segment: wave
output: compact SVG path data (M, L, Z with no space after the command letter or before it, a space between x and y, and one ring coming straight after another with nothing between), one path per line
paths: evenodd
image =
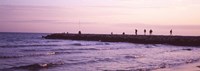
M67 66L78 65L87 64L101 62L108 62L115 61L111 58L97 58L93 60L83 61L79 61L68 63L62 62L64 61L60 61L53 63L55 62L47 63L38 63L27 65L17 66L9 68L4 69L0 69L0 70L5 71L10 71L18 69L17 70L23 69L21 70L28 70L37 71L37 70L49 68L61 66L62 65Z
M10 48L23 47L35 47L48 46L58 46L60 45L56 45L50 44L52 45L45 45L47 44L43 45L39 45L35 44L37 45L4 45L0 46L0 48Z
M24 47L39 47L52 46L87 46L100 45L111 45L108 43L103 43L89 44L75 43L71 43L73 44L63 44L65 45L61 44L37 44L23 45L0 45L0 48L11 48Z
M15 67L10 68L6 69L1 69L7 71L19 69L26 70L36 71L42 69L51 68L52 67L56 67L60 65L63 65L65 63L61 61L54 63L39 63L28 65Z
M76 50L99 50L101 49L93 48L82 48L78 49L73 49Z
M17 58L28 57L32 57L45 56L53 55L64 54L70 54L79 53L83 53L81 52L48 52L44 54L32 54L26 55L22 55L8 56L0 56L0 59L4 59L13 58Z
M97 48L69 48L67 49L53 49L53 51L57 51L62 50L60 51L72 50L101 50Z
M94 45L110 45L110 43L105 43L107 42L103 43L97 43Z
M103 49L91 48L67 48L63 49L23 49L20 51L29 52L35 52L42 51L42 52L46 51L59 52L63 52L77 50L101 50Z
M99 45L111 45L109 43L105 43L101 42L103 43L97 43L91 44L93 43L88 44L82 43L73 43L69 45L78 46L86 46Z
M124 56L124 58L129 59L135 59L139 57L140 56L136 56L126 55L128 56Z
M46 54L37 54L25 55L21 55L9 56L0 56L0 59L4 59L13 58L18 58L27 57L31 57L42 56L53 55L50 53Z
M58 41L54 40L50 40L52 41L45 41L45 43L56 42L61 42L63 41L57 40Z
M37 70L49 68L61 66L65 66L66 67L76 65L82 65L95 63L104 62L117 62L115 58L95 58L92 60L85 60L87 61L83 60L70 60L69 59L70 63L62 62L64 61L59 61L55 63L51 62L52 63L38 63L29 65L21 66L13 67L6 69L2 69L2 71L11 71L12 69L14 70L18 69L19 71L20 69L27 70L37 71ZM144 67L143 65L138 67L128 67L125 69L109 70L102 70L105 71L150 71L159 69L168 68L184 64L191 63L199 61L199 59L188 59L190 60L186 60L185 63L170 63L172 64L168 63L157 63L155 64L153 63L149 65L150 64L144 64Z
M80 43L74 43L72 44L69 45L80 46L84 46Z
M70 60L67 61L75 61L77 62L69 63L65 63L66 66L78 65L82 65L95 63L104 62L114 62L115 60L111 58L99 58L97 59L84 61Z
M147 64L141 65L132 67L128 67L124 69L118 69L114 70L116 69L112 70L114 69L110 70L102 70L105 71L151 71L159 69L169 68L182 65L187 64L194 63L200 61L200 59L189 59L185 60L180 60L182 61L184 61L179 63L179 61L175 61L178 63L168 62L157 63Z
M153 69L144 68L141 68L137 69L125 69L113 70L101 70L104 71L152 71Z

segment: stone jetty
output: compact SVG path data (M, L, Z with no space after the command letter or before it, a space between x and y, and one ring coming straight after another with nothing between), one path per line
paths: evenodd
M158 35L123 35L117 34L119 35L115 34L117 35L109 34L68 34L62 33L59 33L55 34L51 34L43 37L43 38L50 39L60 39L73 40L77 40L94 41L111 42L127 42L131 43L146 44L165 44L169 45L186 46L200 46L200 36L172 36L168 35L170 36Z

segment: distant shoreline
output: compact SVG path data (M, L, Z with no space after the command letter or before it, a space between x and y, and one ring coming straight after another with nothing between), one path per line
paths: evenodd
M13 34L11 33L18 34L51 34L53 33L49 33L37 32L0 32L1 33L7 33L11 34L9 33Z
M77 40L94 41L111 42L127 42L131 43L148 44L166 44L170 45L185 46L200 46L200 36L173 36L157 35L119 35L103 34L73 34L59 33L55 33L57 34L52 34L45 36L43 36L43 38L50 39L62 39Z
M29 34L60 34L62 33L54 32L0 32L1 33L16 33ZM180 35L176 34L178 35L172 35L175 36L187 36L196 37L200 37L200 35ZM165 34L164 35L158 34L154 34L154 36L170 36ZM83 33L86 34L98 34L100 33ZM108 35L108 33L104 33L104 34L99 34L101 35ZM116 33L113 35L120 35L122 34ZM131 33L127 34L125 35L135 35L133 34L129 34ZM140 35L145 35L143 34L137 34ZM72 34L76 34L74 33L69 33ZM62 32L65 33L67 32ZM147 35L149 35L148 33Z

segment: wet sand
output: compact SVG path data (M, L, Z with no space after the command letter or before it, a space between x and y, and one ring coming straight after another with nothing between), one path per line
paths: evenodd
M173 67L169 68L162 69L154 70L155 71L200 71L200 61L198 62L192 63L178 66Z

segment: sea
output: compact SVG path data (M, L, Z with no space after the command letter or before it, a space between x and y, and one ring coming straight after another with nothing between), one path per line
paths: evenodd
M187 64L194 63L200 60L200 47L175 46L171 45L157 44L138 44L119 42L111 42L89 41L66 40L56 39L45 39L41 37L49 34L37 33L0 33L0 71L151 71L166 68L170 68L178 66Z

